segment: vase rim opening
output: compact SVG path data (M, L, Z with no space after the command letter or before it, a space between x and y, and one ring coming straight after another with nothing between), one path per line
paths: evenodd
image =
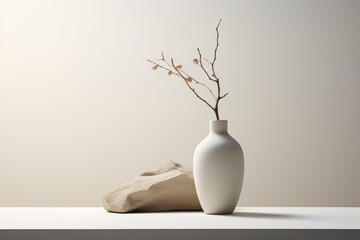
M210 120L210 122L228 122L228 120Z

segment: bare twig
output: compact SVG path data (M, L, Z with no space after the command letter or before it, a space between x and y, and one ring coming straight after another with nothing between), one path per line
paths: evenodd
M167 71L172 71L172 75L173 74L181 78L183 78L183 77L179 75L176 71L174 73L174 70L172 68L176 69L168 62L164 56L163 52L162 54L162 58L160 59L158 59L158 61L162 61L166 63L169 67L170 68L165 67L158 63L154 61L147 59L147 61L148 61ZM187 76L191 78L194 83L202 86L208 90L215 100L218 98L214 95L214 94L212 90L205 84L199 81L192 77L184 71L182 70L179 71ZM187 80L186 82L188 83Z
M212 64L207 58L203 57L203 59L211 65Z
M219 104L220 100L226 97L228 93L221 95L220 79L217 76L215 70L215 63L217 59L217 55L219 44L219 27L222 20L221 18L217 24L216 31L216 45L214 51L213 60L211 61L203 57L199 48L197 50L199 56L199 60L194 59L194 63L199 65L202 70L210 81L215 82L217 90L216 95L213 92L207 85L195 79L188 74L183 70L182 70L180 65L176 66L174 62L173 58L171 58L171 63L167 61L163 53L161 53L162 58L155 60L163 62L166 66L160 64L154 61L148 59L148 61L154 64L154 71L158 67L168 71L169 76L173 74L180 78L184 80L185 83L188 87L194 94L198 98L214 111L217 120L220 120L219 113ZM195 88L190 85L191 80L196 84L201 86L208 90L212 96L215 100L214 107L205 99L199 95ZM203 60L210 64L211 68L211 75L209 72L203 65Z
M208 79L215 82L216 80L217 79L213 79L204 67L202 61L203 58L199 48L197 48L197 49L199 56L199 64L202 69L205 73L207 75Z
M196 84L200 85L204 87L208 90L215 100L217 99L212 90L206 85L198 81L193 78L192 79L195 83Z
M214 65L217 58L217 52L219 44L219 31L218 29L220 24L222 20L223 19L220 19L216 28L217 37L216 39L216 43L217 41L216 47L214 51L214 58L212 64L213 65Z
M158 63L148 59L146 60L154 64L155 65L156 65L161 68L168 71L172 70L169 68L167 68ZM179 76L177 73L173 72L172 74Z
M217 36L216 39L216 46L214 52L214 57L211 65L213 74L212 76L216 79L217 89L217 94L218 98L217 98L214 110L214 111L218 121L219 119L219 101L227 95L228 94L226 94L221 97L220 79L217 76L215 72L215 62L217 58L217 52L219 45L219 26L222 20L223 19L220 19L216 28L216 32Z
M184 74L189 78L191 78L191 79L194 83L202 86L208 90L215 100L218 98L214 95L214 94L212 90L205 84L199 81L192 77L184 71L182 70L179 71Z
M182 74L176 67L172 58L171 61L172 65L175 70L183 79L190 90L202 101L208 106L212 109L214 110L214 108L210 105L212 104L210 104L197 93L195 89L191 87L189 83L188 83L186 79Z
M224 94L224 95L220 97L220 99L224 98L229 94L228 93Z

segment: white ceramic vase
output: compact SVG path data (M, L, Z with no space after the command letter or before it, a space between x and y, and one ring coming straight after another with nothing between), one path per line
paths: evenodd
M238 202L243 184L244 170L244 158L242 149L239 143L229 135L227 129L228 121L224 120L214 120L210 122L210 131L208 136L198 144L194 152L193 165L193 171L196 190L203 210L207 214L231 214L234 210Z

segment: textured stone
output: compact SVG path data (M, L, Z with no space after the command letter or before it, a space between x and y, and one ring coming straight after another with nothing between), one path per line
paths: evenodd
M196 193L193 176L191 170L175 162L169 162L155 170L147 172L145 172L129 181L122 184L116 189L104 195L102 199L103 205L106 210L110 212L117 212L121 213L132 212L153 212L164 211L187 210L202 210Z

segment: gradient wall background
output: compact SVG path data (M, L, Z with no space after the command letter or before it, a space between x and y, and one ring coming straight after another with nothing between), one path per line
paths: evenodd
M220 42L217 71L222 80L222 89L229 94L220 107L222 118L229 120L231 134L239 141L245 152L246 167L244 186L239 206L360 206L360 104L360 1L307 0L235 1L145 1L90 1L0 0L0 206L100 206L100 196L124 181L143 171L155 168L171 159L191 167L195 145L208 134L208 121L214 117L210 110L193 96L183 83L159 71L153 72L146 58L159 58L161 52L173 57L191 73L201 73L192 62L198 46L205 56L212 57L215 40L215 26L220 18L224 18L220 30Z

